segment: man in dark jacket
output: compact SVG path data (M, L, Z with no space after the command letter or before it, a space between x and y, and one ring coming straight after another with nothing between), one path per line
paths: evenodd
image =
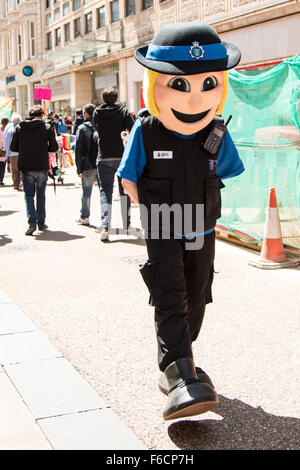
M108 240L108 233L111 223L111 213L114 177L124 151L124 146L121 137L121 132L125 130L130 131L134 123L133 119L125 105L117 104L118 97L118 93L116 89L110 87L103 90L101 97L103 103L94 111L94 123L99 135L99 150L97 162L98 173L101 185L100 189L101 195L101 214L102 222L101 241ZM130 198L125 194L119 178L118 180L121 199L121 210L123 222L123 227L126 231L130 224Z
M29 118L19 124L16 129L11 142L10 149L14 152L18 152L19 156L18 163L18 168L22 173L23 186L25 194L25 200L29 226L24 235L32 235L36 229L37 224L39 230L44 230L48 227L45 224L46 211L45 210L45 194L49 165L49 157L48 153L56 152L58 149L54 131L51 125L47 124L43 121L43 109L39 104L31 107L29 114ZM36 195L36 207L35 204L35 193Z
M73 130L72 134L75 135L76 135L78 127L84 122L83 113L82 109L78 108L77 110L76 108L76 115L73 126Z
M76 135L76 140L75 159L78 175L81 179L82 185L82 193L80 217L77 222L82 225L89 225L90 223L89 219L90 213L90 201L94 182L97 181L100 188L100 184L97 172L96 162L98 150L98 136L94 127L93 114L96 107L92 104L86 104L83 109L83 116L84 122L78 127Z

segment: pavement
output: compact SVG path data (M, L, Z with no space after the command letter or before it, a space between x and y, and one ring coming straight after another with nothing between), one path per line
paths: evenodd
M147 258L144 241L133 235L113 234L108 243L99 242L100 208L98 187L93 188L90 228L77 225L75 220L79 215L81 188L73 169L67 169L63 185L58 184L55 195L51 183L47 189L47 231L25 237L26 223L24 193L12 190L10 174L6 175L5 186L0 188L0 417L0 450L72 450L96 449L115 450L245 450L299 449L300 423L299 391L300 349L299 339L300 315L299 268L265 271L248 266L248 259L259 255L255 252L217 240L213 303L209 305L200 335L194 346L195 361L212 377L221 402L215 411L189 419L163 422L162 413L166 398L158 391L157 382L156 344L153 321L153 308L148 305L148 293L138 273L138 264ZM113 227L120 226L119 202L115 200L113 206ZM132 226L139 227L138 208L133 207Z

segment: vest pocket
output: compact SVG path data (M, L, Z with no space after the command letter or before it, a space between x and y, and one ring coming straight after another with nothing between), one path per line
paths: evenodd
M221 217L221 194L220 189L225 187L221 180L218 176L214 176L205 179L205 221L211 220L215 220Z
M172 179L157 179L146 177L142 177L139 181L138 186L143 195L142 200L147 206L153 204L160 204L164 203L171 204L171 189Z

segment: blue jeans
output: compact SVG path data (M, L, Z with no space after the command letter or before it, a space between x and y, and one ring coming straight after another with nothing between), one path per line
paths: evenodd
M100 183L101 216L102 222L102 228L111 228L112 205L112 201L114 181L116 170L113 166L109 166L106 162L100 161L97 166ZM123 226L124 229L127 229L130 224L130 199L124 192L123 188L121 184L121 180L122 179L118 178L119 190L121 198L121 211Z
M81 179L82 183L82 197L81 202L82 202L80 214L81 219L89 218L90 214L90 210L91 196L94 182L97 181L100 188L100 183L96 167L95 169L83 170L81 175L83 175Z
M48 176L48 170L41 171L32 171L22 172L23 187L25 196L26 209L27 213L28 220L28 224L33 227L36 227L36 224L43 225L45 222L46 213L45 208L45 195L46 187ZM36 208L35 205L35 194L36 196Z

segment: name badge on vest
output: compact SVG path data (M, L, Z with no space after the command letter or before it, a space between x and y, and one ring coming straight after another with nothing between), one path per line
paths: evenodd
M173 159L173 151L153 151L153 158L156 159Z

